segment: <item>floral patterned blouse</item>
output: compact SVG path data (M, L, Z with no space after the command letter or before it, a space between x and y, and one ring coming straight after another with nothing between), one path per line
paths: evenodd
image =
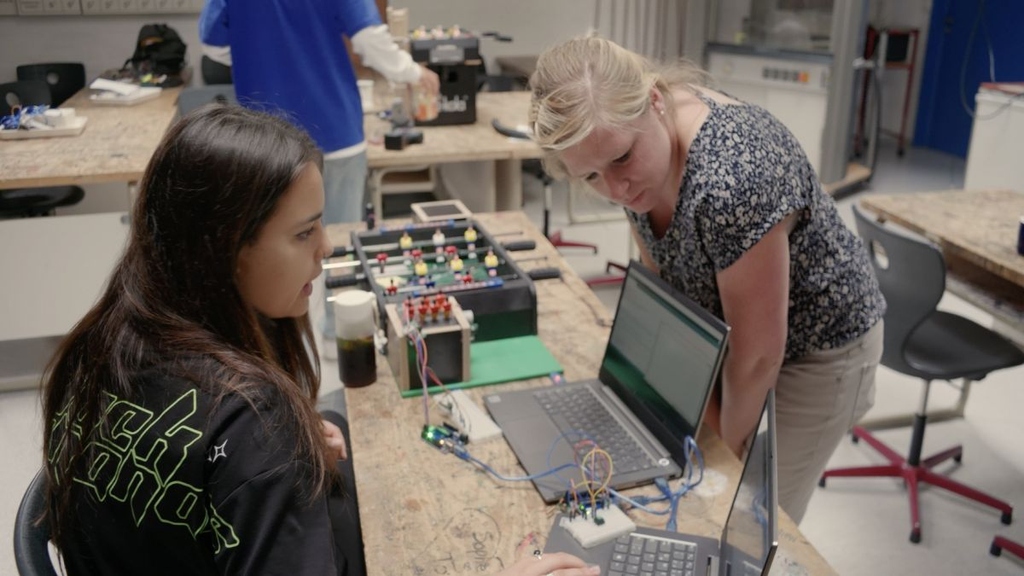
M884 315L886 304L860 239L842 221L831 198L825 194L799 142L782 123L761 107L748 104L724 104L699 95L711 111L691 144L674 216L663 238L656 238L647 215L625 210L665 279L721 319L723 315L715 273L729 267L787 215L798 211L796 226L790 235L790 292L785 360L796 359L809 353L843 346L867 332Z

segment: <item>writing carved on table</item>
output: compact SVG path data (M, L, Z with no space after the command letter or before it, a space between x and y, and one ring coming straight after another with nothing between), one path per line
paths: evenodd
M497 556L497 550L502 538L500 527L493 517L478 509L463 509L450 519L412 563L413 573L418 576L460 574L487 574L502 570L504 566L502 559Z

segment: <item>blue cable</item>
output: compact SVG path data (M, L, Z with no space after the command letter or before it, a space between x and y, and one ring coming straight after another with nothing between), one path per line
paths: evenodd
M633 507L653 515L668 515L669 509L658 510L647 507L645 504L664 500L664 497L655 497L639 496L635 498L631 498L623 495L614 489L607 489L608 493L612 496L613 502L617 503L623 501L629 504Z
M672 491L667 479L663 477L655 478L655 484L663 494L659 496L638 496L634 498L627 497L612 489L607 490L615 501L623 501L649 514L664 516L669 516L665 529L669 531L675 531L679 500L691 490L700 484L703 479L704 463L701 451L692 437L687 436L684 441L684 453L686 458L684 482L677 492ZM650 509L647 504L669 500L669 506L661 510ZM696 468L699 474L696 482L692 482L694 469L694 459L696 459Z

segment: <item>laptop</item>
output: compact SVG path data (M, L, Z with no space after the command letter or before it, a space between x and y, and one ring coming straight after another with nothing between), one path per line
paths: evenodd
M609 486L617 490L652 482L657 477L679 477L686 460L683 440L688 436L695 437L724 356L729 329L724 323L634 260L627 269L610 336L597 379L536 389L490 394L484 397L485 405L546 503L559 502L574 485L581 486L585 478L575 462L592 448L580 442L589 439L611 454L614 466Z
M544 552L569 552L589 563L599 565L603 576L620 576L624 574L719 576L767 576L778 545L778 503L774 390L768 393L758 432L747 454L743 471L724 526L719 539L644 528L585 550L561 525L564 514L555 519Z

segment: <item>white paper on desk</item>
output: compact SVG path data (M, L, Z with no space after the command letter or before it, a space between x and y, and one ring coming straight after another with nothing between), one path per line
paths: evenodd
M93 95L92 98L98 100L132 101L158 94L162 89L159 87L145 87L128 83L109 80L101 78L98 78L90 84L90 88L96 90L101 90L100 94Z

